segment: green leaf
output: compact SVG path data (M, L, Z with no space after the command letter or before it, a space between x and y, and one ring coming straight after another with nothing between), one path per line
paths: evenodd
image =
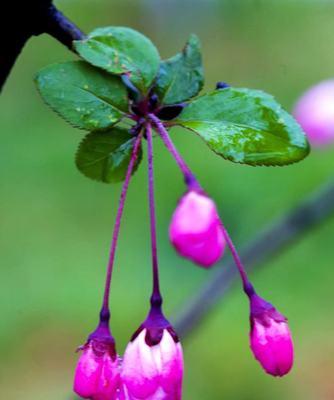
M104 69L113 74L129 74L130 80L145 94L150 87L158 72L160 60L159 54L156 48L149 39L137 31L123 27L106 27L96 29L85 39L81 41L75 41L74 46L80 56L90 63L96 66Z
M113 127L109 132L93 132L87 135L80 144L76 156L76 163L77 167L86 177L106 183L114 183L124 181L132 152L135 140L134 136L130 134L127 130L121 128ZM137 168L142 158L142 152L140 148L134 170L134 173Z
M82 61L68 62L51 65L41 70L36 77L36 83L43 98L50 106L66 120L76 127L87 130L103 130L108 129L122 118L128 110L128 104L127 91L120 79L110 75Z
M277 103L273 97L261 91L245 89L228 88L222 90L218 90L200 97L189 103L174 123L180 125L193 131L203 138L212 150L223 157L234 162L255 165L285 165L299 161L309 154L309 146L306 137L301 128L293 118Z
M189 99L199 93L203 86L204 80L201 51L199 39L195 35L191 35L185 47L182 52L167 60L161 63L156 85L156 93L158 94L160 101L164 104L175 104Z

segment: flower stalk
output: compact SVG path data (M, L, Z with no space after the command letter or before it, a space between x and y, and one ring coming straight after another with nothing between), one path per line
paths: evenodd
M230 250L236 266L240 275L242 282L244 292L246 293L249 298L256 293L253 286L248 277L248 275L240 257L232 240L227 230L222 222L221 221L221 226L225 240Z
M151 302L152 307L161 307L162 303L162 298L160 290L157 246L156 223L155 203L154 192L154 178L153 155L153 145L152 130L149 122L146 126L146 131L148 154L148 192L149 202L150 222L151 244L152 263L153 283Z
M153 114L149 114L149 117L153 124L163 141L166 147L173 157L178 165L184 176L185 182L189 189L197 190L201 192L202 189L199 183L187 164L181 156L176 148L169 135L164 125L160 119Z
M129 185L135 164L138 156L138 152L141 144L142 134L138 131L136 136L133 149L121 193L114 228L111 245L107 270L103 300L100 316L101 322L105 321L109 322L110 316L109 303L110 289L113 270L114 263L120 228L124 207Z

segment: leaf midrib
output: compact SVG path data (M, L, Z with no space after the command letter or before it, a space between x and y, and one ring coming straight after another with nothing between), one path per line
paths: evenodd
M111 102L110 102L106 99L102 97L90 90L76 85L73 85L73 86L82 91L90 94L105 104L112 107L113 108L118 111L122 114L124 114L126 113L117 106Z
M138 77L139 76L142 86L142 87L146 87L145 80L145 79L140 69L136 67L136 65L132 59L127 56L126 56L124 52L119 51L118 53L120 54L121 52L123 55L123 56L131 66L131 71L125 71L120 74L126 74L127 72L132 73L136 73ZM98 37L94 37L96 38L91 38L88 40L94 41L103 46L108 48L109 49L112 47L108 45L101 41L97 40ZM113 50L116 54L117 54L115 50Z

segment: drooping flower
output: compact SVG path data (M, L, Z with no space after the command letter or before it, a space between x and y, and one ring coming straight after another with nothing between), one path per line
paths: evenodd
M120 384L119 362L119 358L116 352L114 339L111 335L108 324L109 315L106 320L102 320L96 330L90 335L86 344L79 349L83 352L79 359L75 373L74 384L74 391L83 398L93 400L118 400Z
M295 117L306 133L312 145L318 147L325 146L331 143L334 143L334 79L330 80L324 81L312 87L301 96L295 107L294 112Z
M251 321L250 343L253 354L268 374L281 377L289 373L293 365L294 357L294 352L293 343L290 330L285 316L280 313L270 304L255 294L250 297L251 308L250 323Z
M189 259L202 266L207 268L213 265L222 257L225 246L224 236L221 228L221 224L215 204L212 199L201 193L194 190L190 190L181 198L177 207L173 215L169 230L169 236L172 243L180 255Z
M154 310L149 315L148 319L144 322L132 338L126 349L123 360L121 377L122 381L122 393L120 398L126 400L181 400L182 392L183 368L183 354L181 345L177 336L174 330L166 319L161 315L154 315Z

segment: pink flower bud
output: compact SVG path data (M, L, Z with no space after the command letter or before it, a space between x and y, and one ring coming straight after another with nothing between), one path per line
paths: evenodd
M127 346L124 356L121 376L123 385L121 399L128 400L181 400L183 372L183 360L182 347L173 331L168 328L161 331L162 335L157 332L151 332L147 329L141 330L138 335ZM155 345L156 340L152 339L151 334L156 337L161 337L160 341Z
M185 257L204 267L210 267L222 257L225 246L225 241L221 227L221 223L217 211L215 204L210 198L205 195L192 190L185 194L181 199L173 215L169 230L170 240L180 255Z
M295 107L294 114L295 117L306 133L312 145L320 147L334 142L334 80L327 80L316 85L311 88L300 98Z
M290 371L293 365L294 355L293 343L289 327L286 318L281 314L269 303L262 299L257 295L253 295L251 299L251 329L250 338L251 348L255 357L259 362L268 374L275 376L284 376Z
M83 348L83 352L80 358L76 369L74 383L74 391L80 396L86 399L97 400L117 400L120 383L119 378L119 364L117 355L115 349L114 343L100 341L94 339L89 341Z

